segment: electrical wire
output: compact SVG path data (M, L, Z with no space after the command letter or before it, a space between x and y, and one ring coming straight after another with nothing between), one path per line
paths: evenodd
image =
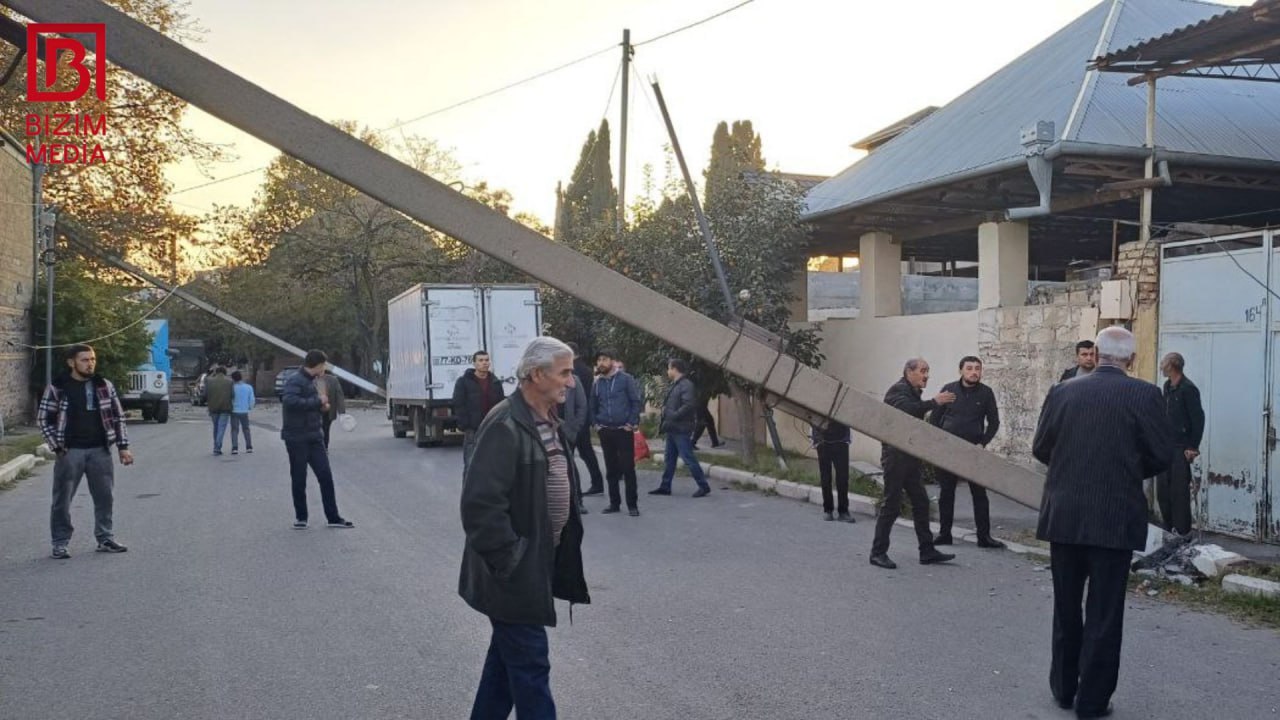
M633 49L656 42L706 23L728 14L754 2L754 0L745 0L736 5L694 22L640 42L632 44Z
M95 338L75 341L70 343L54 345L32 345L7 341L7 345L33 350L63 349L83 344L93 344L120 334L142 323L159 310L168 300L174 296L175 292L169 292L155 306L129 324L111 332Z

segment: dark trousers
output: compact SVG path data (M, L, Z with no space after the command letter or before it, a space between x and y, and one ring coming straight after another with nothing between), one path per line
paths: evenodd
M638 509L637 482L635 464L635 446L632 432L624 429L600 428L599 434L605 461L605 473L611 507L620 507L622 499L619 490L619 480L624 481L627 507L631 509Z
M891 457L885 459L884 476L884 496L878 514L871 554L876 555L887 553L890 543L890 535L893 525L900 514L903 491L911 501L913 520L919 544L919 551L923 553L933 547L933 537L929 522L929 501L921 481L921 463L914 458Z
M953 523L956 491L959 477L949 472L937 467L936 476L940 489L939 503L940 533L945 536L950 536ZM974 518L977 533L980 538L990 538L990 517L989 500L985 488L968 481L972 499Z
M509 624L491 619L493 633L470 716L471 720L506 720L514 707L517 720L555 720L556 711L550 688L549 644L545 627L537 625Z
M705 430L714 446L720 445L720 441L717 432L714 418L704 402L699 406L695 422L695 427L692 441L695 446Z
M323 445L326 450L330 447L331 426L333 422L333 417L327 414L322 417L323 441Z
M603 490L604 483L598 460L591 440L590 427L586 426L580 432L573 446L586 467L590 478L590 490ZM581 481L581 475L578 480Z
M1180 448L1176 452L1168 470L1157 476L1156 492L1163 527L1167 530L1175 531L1182 534L1190 533L1192 525L1191 496L1190 491L1191 467L1185 456L1184 451Z
M242 432L244 439L246 450L252 450L252 443L249 416L247 413L232 413L230 420L230 433L232 449L233 453L238 450L238 433Z
M319 485L326 520L332 522L340 520L341 516L337 508L333 478L327 453L322 440L315 439L306 441L285 441L289 459L293 501L296 519L304 521L308 519L308 507L306 494L308 465L315 474Z
M87 479L88 488L93 501L95 521L95 537L99 543L113 539L113 502L114 466L111 451L104 447L90 449L72 448L57 457L53 473L51 520L51 539L53 547L66 547L71 539L74 529L71 521L70 507L82 479Z
M838 513L847 514L849 507L848 499L849 485L849 444L842 442L835 443L822 443L817 446L817 451L823 502L823 511L829 513L838 508ZM836 498L833 503L832 484L833 472L835 480Z
M666 437L664 458L665 462L660 487L669 491L677 468L677 458L683 460L695 482L700 489L710 490L709 485L705 478L704 472L697 457L694 452L690 432L668 431Z
M1132 551L1088 546L1051 543L1051 566L1054 589L1054 606L1050 687L1055 697L1063 701L1075 698L1077 711L1083 714L1098 713L1106 708L1117 685L1122 639L1124 606ZM1089 590L1085 598L1086 581Z

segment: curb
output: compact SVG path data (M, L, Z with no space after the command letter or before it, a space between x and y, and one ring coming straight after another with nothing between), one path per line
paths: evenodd
M29 471L43 461L35 455L31 454L25 454L17 457L0 467L0 486L7 486L14 482L22 473Z
M1237 574L1229 574L1222 579L1222 587L1225 592L1235 594L1245 594L1273 600L1280 599L1280 582Z

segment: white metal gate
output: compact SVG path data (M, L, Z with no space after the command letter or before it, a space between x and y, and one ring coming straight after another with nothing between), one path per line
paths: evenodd
M1280 543L1280 524L1274 508L1280 507L1280 483L1271 482L1271 467L1280 472L1272 413L1280 404L1280 324L1280 248L1275 247L1276 233L1266 231L1166 244L1161 248L1159 356L1175 350L1186 358L1186 375L1199 387L1206 415L1206 428L1199 459L1193 466L1193 499L1198 527L1253 539Z

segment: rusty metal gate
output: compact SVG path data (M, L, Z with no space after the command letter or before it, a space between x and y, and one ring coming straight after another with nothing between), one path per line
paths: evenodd
M1280 264L1279 233L1264 231L1167 244L1161 248L1159 355L1176 350L1186 358L1186 375L1199 387L1206 415L1206 428L1200 456L1193 466L1193 500L1198 528L1280 544L1280 483L1271 479L1280 469L1273 412L1280 407Z

